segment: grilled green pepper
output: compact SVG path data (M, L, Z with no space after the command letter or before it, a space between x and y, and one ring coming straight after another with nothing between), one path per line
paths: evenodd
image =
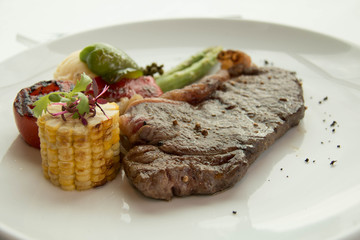
M98 43L85 47L80 53L80 60L87 64L88 68L94 73L102 77L106 82L110 84L115 83L124 78L136 78L142 76L143 74L139 67L134 60L129 57L125 52L110 45L102 43Z
M211 69L217 62L217 57L218 53L222 50L222 47L218 46L208 48L192 56L188 59L178 65L170 70L166 72L162 75L156 78L156 82L162 90L164 92L183 87L194 82L207 74Z

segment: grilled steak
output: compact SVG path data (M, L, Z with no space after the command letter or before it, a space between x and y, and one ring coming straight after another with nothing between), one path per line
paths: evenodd
M146 196L157 199L169 200L174 196L185 196L195 194L211 194L233 186L246 172L251 163L277 139L292 127L297 125L304 115L304 105L302 87L295 73L276 68L258 68L245 71L239 76L230 71L221 71L181 90L176 90L164 94L163 98L142 100L134 103L121 118L121 130L127 137L133 146L123 159L124 169L128 178L135 187Z

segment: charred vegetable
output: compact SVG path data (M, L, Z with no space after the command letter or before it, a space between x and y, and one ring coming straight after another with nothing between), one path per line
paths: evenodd
M102 104L102 110L98 109L95 117L87 116L88 125L83 125L78 119L68 118L66 122L59 116L53 116L50 112L56 112L61 111L61 106L57 105L50 105L47 113L38 118L37 122L39 129L39 133L41 145L41 152L43 175L55 185L60 187L64 190L84 190L97 187L105 184L115 178L120 169L119 118L119 106L115 103Z
M42 81L35 84L29 87L21 89L17 95L14 101L13 106L13 110L17 127L23 139L31 146L38 148L40 148L40 142L38 134L38 128L36 124L36 118L33 111L34 103L41 97L45 95L53 92L62 91L70 91L74 86L72 82L66 81L48 80L50 81Z

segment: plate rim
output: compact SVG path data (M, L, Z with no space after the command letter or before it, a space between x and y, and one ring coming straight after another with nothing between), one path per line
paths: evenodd
M253 24L266 25L272 27L280 27L285 29L290 30L290 29L327 38L340 43L344 43L352 46L360 51L360 46L355 43L334 36L319 32L309 29L291 25L287 24L283 24L272 22L268 22L256 20L224 18L198 17L199 18L193 17L189 18L183 17L185 18L168 18L147 20L143 20L121 23L117 23L105 25L87 29L80 31L74 33L66 34L56 39L40 43L39 44L24 50L9 57L0 62L0 65L6 64L7 62L12 61L25 53L45 46L51 44L56 44L59 42L64 41L71 38L75 38L81 35L88 34L102 30L107 30L113 28L119 27L140 25L149 23L153 24L172 21L177 22L207 21L229 22L233 22Z

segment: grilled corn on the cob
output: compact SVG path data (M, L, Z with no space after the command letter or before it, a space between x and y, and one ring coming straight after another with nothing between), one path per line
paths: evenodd
M52 116L48 113L38 118L37 122L39 129L40 145L41 149L42 165L44 176L49 179L55 185L59 186L65 190L84 190L103 185L107 182L113 180L116 176L120 168L120 158L119 154L120 150L119 137L120 132L119 125L119 109L116 103L110 103L101 105L108 118L98 108L96 116L87 118L88 125L84 126L79 119L68 118L67 121L63 121L60 116L56 117ZM62 110L58 106L48 106L49 112L58 112Z

